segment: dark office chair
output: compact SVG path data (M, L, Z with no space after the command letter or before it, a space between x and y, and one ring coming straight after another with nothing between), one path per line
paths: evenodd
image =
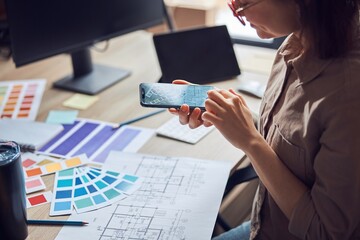
M229 178L224 192L223 199L239 184L258 178L257 174L256 173L251 164L249 166L235 170ZM228 231L232 228L226 221L219 213L217 217L216 224L221 227L224 231Z

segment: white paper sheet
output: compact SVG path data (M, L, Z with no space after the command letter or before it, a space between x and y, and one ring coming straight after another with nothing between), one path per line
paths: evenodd
M137 175L144 178L144 183L140 189L124 200L105 208L96 211L80 214L73 213L69 219L87 221L89 225L79 228L63 227L56 239L60 240L67 239L89 240L94 239L133 239L165 240L185 239L210 240L224 190L232 164L226 161L213 161L188 158L155 156L132 153L118 152L111 152L105 164L113 170Z

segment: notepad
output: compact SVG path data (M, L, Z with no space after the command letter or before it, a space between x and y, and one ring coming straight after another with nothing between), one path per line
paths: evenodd
M157 135L166 137L193 144L194 144L198 142L209 133L215 128L213 126L209 127L207 127L201 126L195 129L190 129L188 125L180 125L178 117L173 117L168 121L161 126L156 130Z
M37 149L44 145L64 129L61 124L51 124L42 122L28 121L12 119L0 119L0 139L9 140L17 142L20 144L30 144L34 145Z

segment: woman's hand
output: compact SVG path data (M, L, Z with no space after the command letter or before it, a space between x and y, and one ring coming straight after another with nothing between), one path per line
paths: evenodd
M190 128L194 129L202 125L207 126L205 127L212 126L212 124L208 122L204 122L202 119L202 112L200 108L196 108L191 111L188 105L187 104L183 104L180 108L180 109L171 108L170 107L169 112L175 115L179 116L179 122L183 125L184 125L188 124ZM191 84L191 83L184 80L175 80L171 83L176 84Z
M245 102L242 96L232 89L228 90L212 90L208 92L208 98L205 103L206 112L202 114L203 121L212 123L222 134L226 139L236 147L242 149L246 154L251 142L261 136L257 130L254 124L251 112Z

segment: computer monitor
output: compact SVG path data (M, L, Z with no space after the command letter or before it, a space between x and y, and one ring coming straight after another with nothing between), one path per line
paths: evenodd
M11 45L15 64L18 67L58 54L67 53L71 55L73 70L73 74L54 83L55 87L77 92L93 95L103 90L129 75L129 71L102 65L93 64L89 48L98 42L110 39L123 34L157 25L163 22L165 8L163 0L41 0L6 0L6 6L7 18L9 25Z

